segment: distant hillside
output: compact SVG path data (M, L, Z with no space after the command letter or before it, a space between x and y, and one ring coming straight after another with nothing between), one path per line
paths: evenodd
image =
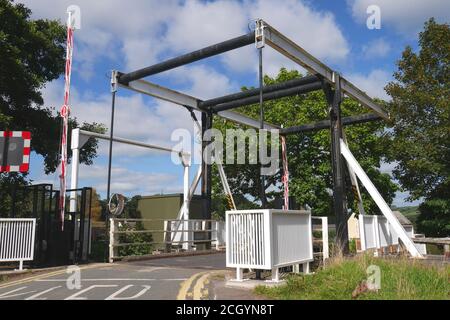
M406 217L415 225L417 218L418 214L419 216L419 211L418 206L407 206L403 207L398 207L394 209L399 211Z

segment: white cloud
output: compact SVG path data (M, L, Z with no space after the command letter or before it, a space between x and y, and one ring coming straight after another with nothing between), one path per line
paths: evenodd
M385 57L391 50L391 46L385 39L381 38L372 41L362 47L362 53L365 59L369 59Z
M248 21L245 13L242 7L238 2L228 1L205 2L195 1L188 1L176 10L171 18L166 35L167 42L174 51L192 51L219 42L242 35L245 27Z
M331 13L316 11L302 1L288 0L281 1L247 0L242 2L221 0L212 2L192 1L181 2L177 1L135 1L131 4L120 0L99 1L79 0L76 4L81 8L82 20L82 29L76 32L76 36L78 55L75 62L83 64L80 69L87 80L92 73L94 64L104 57L112 58L124 65L129 70L149 65L163 58L190 51L234 37L247 33L249 23L258 17L262 18L318 57L333 62L345 59L349 51L348 43ZM33 10L33 17L58 18L65 22L65 9L74 1L68 0L55 1L49 0L42 0L38 2L30 0L20 0ZM250 46L239 51L224 54L221 59L231 71L255 71L257 63L256 50ZM295 64L271 50L267 50L266 68L271 75L282 66L297 67Z
M368 75L359 73L349 74L345 77L353 83L357 84L359 88L366 92L367 94L373 98L379 98L385 100L390 100L390 98L385 91L384 88L387 84L392 79L391 74L384 70L376 69L371 71Z
M182 192L182 185L179 181L179 175L168 173L142 172L118 166L113 166L111 176L111 189L114 193L133 194L150 195L158 193L169 193ZM96 188L98 192L105 193L107 186L107 166L96 165L92 166L80 166L80 181L83 181L88 184Z
M276 1L261 1L245 1L244 6L247 13L248 22L254 21L255 18L262 18L273 27L281 32L313 55L327 63L331 63L344 61L347 57L350 50L349 45L343 34L332 13L324 11L316 11L303 2L294 0ZM258 59L257 52L253 46L244 48L238 51L228 53L224 58L224 62L234 71L252 71L256 72L258 69ZM300 66L276 51L267 46L263 53L263 62L264 72L272 76L277 74L281 67L285 67L288 69L297 69L304 71Z
M159 50L159 35L165 26L165 22L172 13L177 5L177 1L173 0L161 2L157 1L135 1L131 4L120 0L100 0L96 1L80 0L76 4L81 8L81 30L77 30L75 35L76 43L75 50L80 50L82 54L75 57L79 63L88 65L80 68L84 71L92 71L91 65L99 61L103 57L119 56L124 55L125 63L127 68L149 64L155 60ZM46 0L37 1L31 0L20 0L33 11L33 17L41 18L59 19L66 22L66 8L74 2L70 0L62 0L58 1ZM150 40L152 45L147 44ZM140 49L135 51L132 49Z
M347 0L355 20L365 24L368 17L366 10L369 5L379 5L381 12L381 28L393 27L399 33L409 36L414 36L423 27L423 23L431 17L435 17L439 21L448 21L450 18L450 5L448 0L428 0L426 1L420 0Z
M171 146L175 143L170 143L170 137L173 130L181 128L193 131L193 126L188 112L179 106L166 102L153 99L146 99L141 95L124 96L119 94L116 100L116 105L114 135L116 136L163 146ZM76 88L72 88L71 105L71 113L81 122L93 122L102 123L109 127L111 110L111 96L108 94L100 95L96 97L80 94ZM44 100L46 106L54 106L58 110L61 99L61 95L63 88L61 81L55 81L48 84L43 91ZM129 155L127 156L148 154L148 150L141 148L119 144L115 144L114 155ZM103 154L107 153L107 146L100 145L99 153Z

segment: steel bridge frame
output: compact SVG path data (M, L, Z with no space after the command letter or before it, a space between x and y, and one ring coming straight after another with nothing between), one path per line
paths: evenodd
M144 68L126 73L113 70L111 79L112 89L111 139L113 134L115 95L119 87L127 89L173 103L202 113L202 133L212 127L213 116L217 116L236 123L259 129L279 129L282 135L286 135L315 130L330 129L331 133L333 184L333 205L336 216L337 234L337 240L343 249L348 248L347 223L348 217L345 196L345 185L343 161L340 145L343 125L348 125L383 119L389 120L389 114L364 92L281 33L261 19L257 19L255 25L255 30L244 35L191 52ZM307 70L311 74L302 78L215 98L204 101L195 97L156 84L142 78L157 74L197 61L243 47L255 43L257 48L261 49L266 45L274 49ZM310 92L323 89L330 111L329 115L330 119L316 123L284 128L263 121L263 112L260 121L231 110L240 107L258 103L261 96L265 101ZM372 110L372 113L342 118L340 105L345 95L354 99L364 106ZM207 213L210 213L211 203L211 167L202 160L202 196L205 200ZM112 138L110 144L110 159L108 179L108 198L110 191L110 170L112 151ZM202 145L203 151L208 145L204 141Z

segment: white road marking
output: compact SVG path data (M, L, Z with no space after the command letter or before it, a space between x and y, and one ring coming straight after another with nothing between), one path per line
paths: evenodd
M47 298L43 298L35 299L38 298L40 296L41 296L58 288L60 288L63 286L55 286L57 287L53 287L38 293L27 298L24 300L47 300Z
M76 293L64 299L65 300L86 300L89 298L85 297L80 297L81 294L86 293L86 292L95 288L107 288L116 287L119 285L93 285Z
M10 295L15 292L20 291L27 288L27 286L25 286L7 292L0 295L0 299L12 298L36 292L37 291L32 291L16 294Z
M150 290L151 286L145 285L143 285L144 289L139 292L135 295L130 297L123 297L117 298L118 295L130 288L134 286L135 285L128 285L124 287L106 298L105 300L128 300L137 299L148 291Z
M136 281L183 281L187 279L185 278L171 279L160 279L148 278L144 279L140 278L110 278L106 279L81 279L82 282L96 282L117 281L131 281L129 282ZM36 280L36 282L66 282L67 279L39 279L41 280Z
M156 267L152 268L147 268L138 270L137 272L148 272L148 273L158 270L165 270L168 268L160 267Z

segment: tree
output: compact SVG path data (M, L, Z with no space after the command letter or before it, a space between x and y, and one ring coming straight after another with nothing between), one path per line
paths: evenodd
M443 237L448 237L450 234L450 223L449 219L450 211L450 201L447 199L436 198L438 199L431 199L427 200L419 206L420 213L417 219L417 223L418 231L428 236Z
M104 220L102 218L103 209L100 200L100 196L97 192L95 188L93 188L92 191L91 213L91 220L94 221L100 221Z
M450 171L450 110L449 106L450 90L450 33L449 24L438 24L431 18L425 25L424 31L419 34L420 53L415 53L409 45L403 52L401 60L397 61L398 69L394 74L395 80L386 86L386 91L392 98L392 102L387 105L393 119L392 131L389 136L391 148L390 159L399 162L393 173L403 187L411 192L411 199L418 199L422 197L431 197L450 189L449 175Z
M410 200L425 198L425 202L419 209L421 213L418 219L418 230L429 235L449 235L450 223L450 182L449 178L450 168L450 110L449 106L450 92L450 27L448 23L437 24L433 18L425 23L424 29L419 35L419 43L420 49L418 53L414 53L410 45L403 51L401 60L397 61L398 69L394 76L396 81L390 82L386 88L387 93L392 97L392 101L388 106L393 119L392 130L389 135L390 152L389 156L390 160L397 161L397 165L393 172L394 176L405 190L409 190L411 194Z
M31 11L22 4L15 4L10 0L0 0L0 127L10 130L27 130L32 132L31 150L44 157L45 173L55 172L59 162L59 149L61 125L61 119L55 112L54 108L44 105L41 91L46 83L56 79L64 72L65 64L65 50L66 28L60 22L52 20L30 20ZM97 141L91 138L81 153L80 157L81 163L90 164L96 155ZM104 132L106 128L96 123L78 123L77 118L70 118L70 129L81 126L83 129L100 132Z
M290 192L295 198L297 204L311 207L314 214L319 215L330 215L332 211L332 203L330 193L332 189L330 142L330 130L313 131L287 136L287 143L290 178ZM374 122L370 123L353 125L345 128L350 148L364 169L385 198L390 204L395 196L396 186L391 180L389 175L381 173L379 169L384 156L385 149L382 144L384 132L384 122ZM328 118L328 106L322 91L315 91L305 95L288 97L264 102L265 118L267 122L287 127L319 121ZM259 183L259 166L246 164L244 165L224 165L233 194L240 194L256 202L260 200L258 187ZM268 195L269 207L273 207L275 196L281 196L280 184L281 168L275 175L266 178L266 191ZM299 72L282 69L274 79L265 75L264 80L266 85L294 79L302 76ZM356 115L362 111L358 103L353 100L346 98L342 104L342 116ZM222 119L215 118L214 127L225 133L226 128L239 128L242 126L229 123ZM241 107L238 111L254 118L259 118L259 105ZM363 192L364 201L367 212L377 213L378 209L367 193ZM348 205L356 211L355 203L350 201ZM349 187L347 197L351 200L353 196ZM220 188L212 190L220 192Z

